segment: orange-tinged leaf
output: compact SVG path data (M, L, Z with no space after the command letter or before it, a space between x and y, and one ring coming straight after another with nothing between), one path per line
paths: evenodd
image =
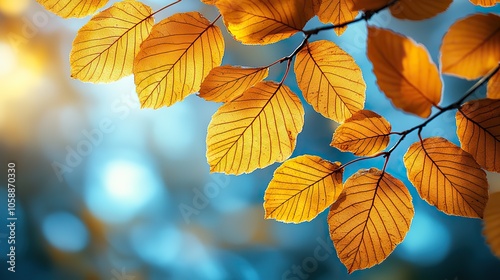
M496 5L496 3L500 3L500 0L470 0L470 2L476 5L486 7L491 7Z
M479 78L485 75L499 63L500 59L500 15L491 14L475 14L466 18L459 20L452 25L449 30L444 36L441 48L441 62L442 72L446 74L453 75L470 80Z
M353 9L353 0L322 0L317 13L318 17L322 23L331 23L337 25L353 20L359 12ZM346 30L347 26L339 28L335 28L334 30L339 36Z
M353 10L365 10L363 11L371 10L375 10L384 6L388 4L391 0L353 0Z
M410 227L414 214L412 199L408 190L401 181L382 171L374 168L368 170L360 170L349 178L344 185L344 191L330 209L328 220L330 235L340 259L350 273L356 270L368 268L380 263L390 255L398 244L403 241Z
M373 65L373 71L377 79L377 83L380 88L396 107L408 112L424 118L430 116L432 105L438 105L441 99L442 83L437 67L432 61L427 51L424 46L417 44L412 40L389 30L372 27L368 27L368 44L367 48L368 56Z
M342 122L364 107L366 86L362 76L361 70L352 57L331 41L321 40L306 45L303 49L298 52L294 66L298 85L302 92L306 101L312 105L315 110L325 116L338 122Z
M483 233L486 238L486 240L490 247L492 251L496 256L500 258L500 192L497 192L490 195L484 214L484 228Z
M463 149L472 155L479 165L489 171L500 172L500 100L488 99L481 99L468 102L461 107L457 112L456 116L457 130L457 134Z
M242 95L246 90L267 77L269 69L267 67L255 68L246 68L228 65L213 68L203 82L198 95L208 101L221 102L227 102L235 99Z
M344 123L337 128L333 136L333 139L331 145L342 151L348 151L353 153L358 156L368 156L373 155L385 149L389 143L390 140L391 124L381 116L374 112L367 110L361 110L356 113Z
M460 148L442 137L431 137L415 143L410 146L404 157L404 162L409 180L416 188L420 196L430 204L435 206L440 210L447 214L467 217L480 218L483 216L484 208L488 199L488 184L485 173L472 157L472 156Z
M78 18L84 17L90 15L94 13L99 9L103 7L109 0L82 0L78 1L68 0L37 0L37 2L44 6L48 10L63 18L77 17Z
M215 2L218 0L202 0L200 1L208 5L215 5Z
M316 0L240 0L236 1L232 0L217 0L215 4L223 16L226 25L230 33L239 41L245 44L270 44L287 38L302 30L308 20L312 18L315 14L315 5L319 5Z
M134 61L134 72L136 88L142 107L158 108L162 106L169 106L183 99L187 96L199 90L202 82L212 69L221 64L224 51L224 41L220 29L197 12L175 14L154 26L148 38L142 43L140 51Z
M281 166L277 168L271 181L265 193L264 200L265 218L291 223L298 223L306 221L310 221L327 208L336 200L341 193L343 188L342 181L343 168L339 170L340 164L339 162L332 163L316 156L304 155L285 161Z
M442 12L446 11L453 1L454 0L400 0L390 7L391 14L395 17L400 19L417 20L422 20L427 19L433 17Z
M247 90L242 96L221 106L213 116L208 128L207 141L207 158L212 172L223 172L229 174L249 173L256 169L265 167L275 162L282 162L291 156L296 144L296 137L302 129L304 122L304 110L299 99L287 86L268 81L264 81Z
M499 71L488 81L487 90L487 97L493 99L500 99L500 71Z
M71 76L82 81L89 82L109 82L117 80L132 73L134 59L139 51L140 44L149 34L154 23L154 19L151 15L151 8L135 0L127 0L117 3L93 17L90 21L79 30L73 43L73 47L70 54Z

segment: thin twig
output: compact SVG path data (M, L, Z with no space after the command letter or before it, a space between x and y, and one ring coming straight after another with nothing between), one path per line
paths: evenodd
M176 1L171 3L167 5L152 13L149 17L151 17L160 12L178 3L182 1L183 0L178 0Z

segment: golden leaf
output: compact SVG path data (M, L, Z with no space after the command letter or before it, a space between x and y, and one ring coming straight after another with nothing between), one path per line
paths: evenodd
M380 263L386 259L393 251L397 245L403 241L410 227L414 214L412 199L408 190L401 181L377 169L373 168L369 170L360 170L349 178L344 185L344 191L331 207L328 219L330 234L340 260L347 268L350 273L356 270L368 268Z
M491 7L496 5L496 3L500 3L500 0L471 0L469 1L475 5L486 7Z
M485 75L500 62L500 15L491 14L476 14L460 20L454 23L444 37L441 48L441 58L442 72L448 74L471 80L479 78Z
M333 136L332 144L330 145L342 151L348 151L353 153L358 156L368 156L373 155L385 149L389 143L390 140L391 124L381 116L374 112L367 110L361 110L356 113L344 123L337 128Z
M380 88L396 107L424 118L430 116L432 105L438 105L441 99L442 83L437 67L432 61L427 51L424 46L417 44L412 40L389 30L372 27L368 27L368 44L367 48L368 56L373 65L373 71L377 79L377 83Z
M307 102L311 104L315 110L324 116L332 119L338 122L342 122L364 107L366 86L362 76L361 70L352 57L331 41L322 40L308 44L301 50L298 53L295 61L294 68L297 78L297 82Z
M158 108L162 106L169 106L183 99L187 96L199 90L202 82L212 69L221 64L224 51L224 41L220 29L211 23L198 12L188 12L175 14L154 26L148 38L142 43L140 51L135 59L134 68L135 83L142 107Z
M339 170L340 162L331 163L316 156L304 155L285 161L281 166L277 168L271 181L265 193L264 199L265 219L275 219L279 221L286 222L298 223L306 221L310 221L327 208L337 199L343 189L342 180L343 169Z
M75 17L79 18L84 17L90 15L94 13L99 9L103 7L109 0L82 0L78 1L68 0L37 0L37 2L44 6L48 10L61 17L66 18Z
M456 116L457 130L457 134L463 149L472 155L479 165L489 171L500 172L500 100L486 99L481 99L468 102L461 107L457 112Z
M439 210L451 215L455 215L467 217L481 218L488 198L488 184L485 173L472 157L472 156L457 146L445 139L440 137L433 137L415 143L410 146L404 157L404 162L409 180L416 188L420 196L430 204L436 206Z
M245 44L270 44L287 38L302 30L308 20L315 16L315 5L319 5L319 0L240 0L236 1L232 0L217 0L215 4L224 18L224 22L231 34L239 41Z
M484 229L483 233L486 238L486 240L490 247L492 251L496 256L500 258L500 192L496 192L491 195L485 209L484 216Z
M322 23L331 23L337 25L347 22L351 21L358 15L358 11L353 10L353 0L322 0L317 13L318 17ZM339 28L335 28L334 30L339 37L345 30L346 30L347 26Z
M79 30L73 43L73 47L70 54L71 76L82 81L89 82L109 82L117 80L132 73L134 59L139 51L140 44L149 34L154 23L154 19L151 15L151 8L139 2L132 0L126 0L117 3L93 17L90 21Z
M391 14L395 17L400 19L417 20L422 20L430 18L435 16L447 10L453 1L454 0L417 0L419 1L411 0L400 0L390 7Z
M213 116L208 128L207 142L207 158L211 168L211 172L221 172L233 174L249 173L256 169L265 167L275 162L281 162L287 159L292 153L295 147L297 134L302 130L304 122L304 110L299 99L287 86L268 81L264 81L247 90L242 96L221 106Z
M488 81L487 90L487 97L493 99L500 99L500 71L499 71Z
M228 65L213 68L203 82L198 95L208 101L221 102L227 102L235 99L243 94L246 90L267 77L269 69L267 67L255 68L246 68Z

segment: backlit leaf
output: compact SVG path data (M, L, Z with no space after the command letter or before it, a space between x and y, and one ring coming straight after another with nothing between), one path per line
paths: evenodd
M390 7L391 14L395 17L400 19L417 20L422 20L427 19L433 17L442 12L446 11L453 1L454 0L400 0Z
M389 7L390 11L393 16L400 19L417 20L421 20L433 17L447 10L453 0L399 0ZM391 0L354 0L353 10L375 10L383 7L391 2Z
M90 21L79 30L73 43L73 47L70 54L71 76L85 82L109 82L117 80L132 73L134 59L139 51L140 44L149 34L154 23L154 19L151 15L151 8L137 1L131 0L127 0L117 3L93 17Z
M497 192L490 195L484 214L484 229L483 234L485 235L487 243L488 243L492 251L496 256L500 258L500 192Z
M370 10L374 10L382 7L388 4L391 0L353 0L353 10L363 10L365 11Z
M215 4L223 16L226 25L230 33L239 41L245 44L270 44L288 38L302 29L308 20L312 18L315 14L315 5L319 5L319 0L240 0L236 1L232 0L217 0Z
M360 170L345 181L344 191L331 207L328 220L330 235L336 249L338 256L350 273L356 270L368 268L380 263L390 255L398 244L402 242L409 230L414 214L412 199L408 190L401 181L377 169L373 168L369 170Z
M48 10L56 14L61 17L65 18L76 17L81 18L90 15L94 13L99 9L103 7L109 0L81 0L77 1L71 0L37 0L37 2L44 6Z
M242 96L221 106L213 116L208 128L207 143L207 158L211 168L211 172L222 172L230 174L248 173L256 169L265 167L275 162L281 162L287 159L292 153L295 147L297 134L302 130L304 122L304 110L299 99L287 86L268 81L264 81L247 90Z
M426 138L421 142L417 142L411 145L404 157L404 162L409 180L416 188L420 196L430 204L435 206L440 210L448 214L469 217L481 218L483 216L484 208L488 199L488 184L485 173L472 157L472 156L457 146L445 139L440 137Z
M353 20L357 15L358 11L353 10L353 0L322 0L317 13L318 17L322 23L331 23L337 25ZM346 30L347 26L340 28L335 28L334 30L339 36Z
M447 33L445 34L441 48L441 55L442 73L449 74L468 79L476 79L485 75L499 63L500 59L500 16L493 14L476 14L463 19L459 20L452 25Z
M246 68L228 65L213 68L203 82L199 92L201 97L208 101L221 102L227 102L233 100L242 95L244 91L266 78L268 74L268 68Z
M356 113L344 123L337 128L333 136L333 139L331 145L342 151L348 151L353 153L358 156L366 156L373 155L385 149L389 143L390 139L391 126L387 120L374 112L367 110L363 110Z
M500 3L500 0L470 0L470 2L476 5L482 6L485 7L489 7L494 6L497 4L495 3Z
M327 208L337 199L343 189L342 180L343 169L339 170L340 162L331 163L316 156L304 155L286 161L276 170L272 179L265 193L264 200L265 215L266 219L275 219L279 221L286 222L298 223L306 221L310 221Z
M298 52L294 66L298 84L307 102L311 104L315 110L324 116L332 119L338 122L342 122L356 112L363 108L365 100L365 92L366 86L362 76L361 70L352 57L331 41L321 40L306 45L303 49Z
M169 106L183 99L187 96L199 90L202 82L213 68L220 65L224 52L224 42L220 29L211 23L198 12L191 12L187 13L177 13L154 26L148 38L142 43L140 51L135 59L134 68L135 83L142 107L158 108L162 106Z
M488 81L487 90L487 97L493 99L500 99L500 71L499 71Z
M412 40L389 30L372 27L368 27L368 44L367 48L368 56L373 65L373 71L377 79L377 83L380 88L396 107L424 118L430 116L432 105L438 105L441 99L442 83L437 67L432 61L427 51L424 46L417 44Z
M463 149L472 155L479 165L489 171L500 172L500 100L488 99L481 99L468 102L462 106L456 114L457 128L457 134Z

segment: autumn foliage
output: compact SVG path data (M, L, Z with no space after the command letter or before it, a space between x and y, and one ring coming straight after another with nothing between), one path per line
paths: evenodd
M157 13L179 2L174 2L154 12L144 2L123 0L99 12L107 0L37 0L48 9L64 18L94 15L77 33L70 56L71 76L81 81L99 83L115 81L132 73L142 108L156 108L172 105L195 93L206 100L223 103L213 116L207 132L207 159L211 171L241 175L282 161L264 195L265 218L290 223L308 222L329 207L328 223L330 235L339 257L350 273L383 262L403 240L409 230L414 213L412 198L404 183L386 172L392 153L409 133L417 133L420 140L410 146L403 159L409 179L422 199L446 214L485 219L485 235L495 254L500 256L498 192L489 199L486 171L500 172L500 16L492 13L478 13L459 20L452 25L442 40L439 66L433 62L426 48L403 34L370 25L369 21L374 14L387 9L396 18L415 21L431 18L447 10L453 0L201 0L206 4L215 6L221 14L211 21L198 12L177 13L155 23ZM397 109L424 119L421 124L403 131L393 131L391 125L381 114L365 109L366 87L362 71L352 56L330 40L313 40L317 33L333 31L340 37L348 26L356 23L368 25L367 56L372 63L379 88ZM331 146L360 157L347 163L332 162L313 155L304 155L289 159L295 149L297 137L304 127L304 109L300 97L284 82L290 71L294 71L302 96L319 114L340 124L333 135ZM284 40L300 32L304 39L292 53L261 67L221 65L226 50L223 34L227 30L238 43L263 46ZM455 109L459 146L441 137L422 138L421 133L429 123L442 114ZM441 106L443 89L442 74L470 80L481 79L451 105ZM343 173L345 168L359 161L378 157L386 159L383 167L359 171L344 180ZM280 81L266 80L270 67L287 66ZM479 87L487 83L487 98L465 102ZM307 31L304 26L315 15L326 25ZM498 0L470 1L474 4L487 7L497 5ZM399 140L389 147L391 136ZM216 25L221 18L226 30Z

